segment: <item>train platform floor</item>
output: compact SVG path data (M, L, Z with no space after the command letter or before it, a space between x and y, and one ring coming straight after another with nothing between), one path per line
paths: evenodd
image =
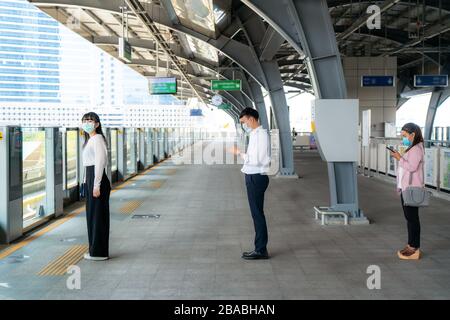
M358 177L360 206L371 221L371 225L322 226L314 219L313 206L328 204L328 182L326 166L315 151L295 151L295 165L301 179L271 178L266 194L265 207L269 231L269 260L246 261L241 258L242 251L252 250L254 231L247 200L243 175L239 165L195 165L181 164L169 159L135 177L114 191L111 198L110 260L99 262L87 261L80 258L86 250L87 234L84 207L68 209L69 214L22 240L0 251L0 299L271 299L450 299L450 203L442 199L433 199L431 206L421 210L423 259L416 261L400 261L395 252L406 244L406 224L394 184L375 179ZM381 272L381 289L369 290L367 286L367 267L377 265ZM68 264L79 266L81 288L70 289L74 274L66 274Z

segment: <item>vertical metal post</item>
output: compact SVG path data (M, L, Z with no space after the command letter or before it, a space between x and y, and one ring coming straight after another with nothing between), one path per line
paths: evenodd
M441 148L438 144L437 149L437 184L436 189L437 187L437 192L440 192L441 176L441 168L440 164L441 160Z
M55 218L63 214L63 201L64 197L63 188L63 170L62 147L62 132L60 132L59 128L54 128L54 148L55 146L54 153L54 179L55 185L54 183L55 193Z
M163 145L164 155L164 159L168 158L169 154L168 145L168 128L163 128Z
M106 139L107 151L107 161L106 174L110 182L112 183L112 156L111 152L112 148L111 129L112 128L106 128L105 135Z
M79 173L78 180L78 188L83 182L84 184L85 174L85 169L83 163L83 148L85 140L84 138L84 134L82 130L79 130L79 132L77 138L77 165L77 169L80 174ZM79 200L79 193L78 191L78 197L77 197Z
M127 131L126 133L125 128L119 128L117 131L117 139L118 143L117 150L117 154L118 176L118 181L122 181L126 178L127 170L127 144L126 137Z
M58 128L45 128L45 148L46 186L45 188L46 192L46 203L45 210L46 208L45 216L52 214L56 217L62 215L63 211L63 189L62 182L63 184L62 173L62 138Z
M366 174L366 147L362 146L361 148L362 152L362 157L361 161L362 169L363 170L362 173L365 178Z
M69 197L69 193L67 189L67 177L68 173L67 164L68 159L67 158L67 132L66 128L61 128L60 130L62 134L62 147L63 175L63 191L65 195L65 197Z
M165 154L164 137L164 128L159 128L158 131L159 149L159 161L161 161L165 159Z
M151 128L146 128L147 142L147 165L150 166L154 164L153 149L153 132Z
M450 142L450 126L446 127L446 138L445 140L447 141L446 146L447 144L447 147Z
M386 178L388 176L389 162L390 159L388 157L388 153L386 148L385 155L385 160L386 164L385 169L385 174ZM385 140L386 145L388 144L388 140Z
M133 171L130 175L130 176L136 174L138 171L138 163L137 165L138 159L138 142L139 144L137 137L138 133L136 128L129 128L132 137L131 152L132 156L131 158L131 162L133 166Z
M23 165L22 154L23 150L22 145L22 130L18 127L0 127L0 173L2 178L0 180L0 244L8 244L21 236L23 232Z
M159 151L158 130L157 128L153 128L153 141L154 149L153 147L154 159L154 163L155 163L159 162Z
M361 173L364 177L363 162L363 148L362 137L360 137L360 169L359 167L360 175Z
M140 145L139 150L140 156L139 154L139 159L141 164L141 168L139 169L143 170L148 166L147 161L146 151L147 151L146 138L145 129L144 128L141 128L137 129L138 133L138 142Z
M380 174L379 173L379 152L378 148L379 150L378 145L380 144L376 143L376 169L375 167L378 178Z
M371 146L372 144L370 140L369 139L368 150L368 176L369 178L372 177L371 170L372 159L371 158Z

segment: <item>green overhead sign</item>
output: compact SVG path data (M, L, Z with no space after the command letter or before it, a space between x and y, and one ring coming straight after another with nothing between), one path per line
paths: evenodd
M231 105L228 103L223 103L217 107L218 109L225 110L229 110L231 109Z
M211 90L216 91L237 91L241 90L241 80L212 80L211 83Z
M173 94L177 93L177 83L176 78L168 78L156 77L154 78L149 78L149 88L150 94Z
M130 44L127 40L123 38L119 38L119 58L124 61L130 63L132 60L132 48Z

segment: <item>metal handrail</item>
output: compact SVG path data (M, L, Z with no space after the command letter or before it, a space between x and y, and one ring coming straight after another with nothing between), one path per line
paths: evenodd
M390 141L401 141L401 138L397 137L374 137L370 137L369 147L362 146L362 139L360 139L361 145L361 157L359 167L363 175L368 177L373 177L371 173L372 171L376 172L377 176L383 174L380 170L378 162L379 158L379 148L377 147L375 148L376 152L375 161L376 159L375 170L372 167L371 158L372 160L372 145L376 144L377 146L382 143L376 143L376 141L381 141L385 142ZM435 189L438 193L442 192L441 187L441 168L440 164L441 150L444 148L450 148L450 141L446 140L425 140L424 143L433 143L432 148L437 150L437 165L434 169L436 170L436 185L426 185ZM389 163L386 160L386 167L384 168L384 176L387 177L391 175L389 172L388 167ZM366 159L366 148L368 148L368 159ZM366 175L366 170L367 168L368 174Z
M403 139L399 137L378 137L372 136L369 138L373 139L382 140L396 140L400 141ZM450 144L450 140L424 140L424 142L437 143Z

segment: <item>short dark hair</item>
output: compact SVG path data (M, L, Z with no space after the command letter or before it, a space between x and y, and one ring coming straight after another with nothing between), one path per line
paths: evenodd
M240 119L245 116L247 116L255 118L257 120L259 120L259 115L258 111L252 108L248 107L241 111L241 112L239 116L239 120Z

